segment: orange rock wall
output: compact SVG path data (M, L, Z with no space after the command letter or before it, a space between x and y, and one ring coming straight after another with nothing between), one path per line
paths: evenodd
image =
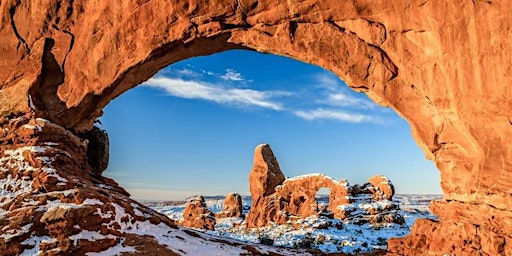
M456 251L465 246L463 242L456 242L455 249L436 246L452 235L472 242L481 252L489 254L502 253L512 254L511 220L512 202L512 147L509 141L512 136L512 76L512 56L509 52L512 47L512 5L506 1L427 1L421 0L401 1L360 0L249 1L197 0L96 2L87 0L61 1L54 0L32 1L0 1L0 117L8 119L26 114L45 118L74 132L88 131L105 106L114 98L149 78L166 65L194 56L241 48L282 55L321 66L335 73L355 90L367 93L376 103L391 107L411 124L413 136L428 158L434 160L441 174L441 183L444 193L443 201L432 205L441 222L419 222L417 229L442 230L441 235L430 235L415 243L419 236L413 232L400 246L390 246L394 251L408 253L419 247L434 254ZM481 234L492 235L493 239L482 239ZM481 212L493 212L488 216L482 216ZM479 230L472 233L460 230Z

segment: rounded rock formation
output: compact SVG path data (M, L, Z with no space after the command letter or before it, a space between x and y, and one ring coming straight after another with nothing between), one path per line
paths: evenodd
M390 180L386 177L382 175L374 175L376 176L372 176L369 180L369 183L375 187L377 191L373 193L376 200L381 198L389 200L392 200L392 198L395 192L394 187Z
M224 218L239 217L243 217L243 214L242 209L243 211L242 199L240 195L236 193L229 193L225 198L222 211L215 214L216 219L217 218Z
M213 230L216 223L215 216L210 210L206 208L206 204L203 196L197 196L197 197L190 199L185 208L183 214L183 220L181 223L182 226L196 228L200 229Z
M411 124L412 135L427 157L433 160L439 170L444 197L430 205L440 221L418 221L410 236L389 242L389 250L401 254L440 254L512 254L512 229L510 223L512 208L512 145L508 142L512 135L512 75L512 55L508 54L512 46L512 6L506 2L457 0L451 1L375 1L371 0L241 1L171 0L97 2L88 0L63 1L49 0L45 1L1 1L0 6L0 115L2 127L22 116L32 120L43 118L75 136L48 135L45 142L74 144L76 135L90 131L103 109L111 100L148 79L165 66L192 57L234 49L249 49L286 56L323 67L339 76L354 90L365 93L379 104L390 107ZM59 174L82 169L84 173L75 177L82 186L93 191L102 177L90 177L92 165L87 160L87 150L72 150L74 158L63 162L48 158ZM1 130L0 152L41 145L42 134L37 133L28 138L11 130ZM3 175L15 184L24 184L23 176L3 163L9 175ZM0 238L0 248L22 248L21 240ZM22 202L20 192L9 190L6 201ZM54 186L53 178L35 179L39 187ZM39 231L38 235L56 238L48 231ZM445 247L448 240L454 243L452 247ZM10 214L14 208L2 207ZM7 224L1 224L0 229L5 230ZM50 205L45 200L40 205Z

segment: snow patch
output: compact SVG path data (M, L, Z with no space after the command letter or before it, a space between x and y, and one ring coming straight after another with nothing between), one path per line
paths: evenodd
M87 205L103 205L104 203L97 199L92 199L88 198L84 200L82 204Z
M1 234L0 237L1 237L6 240L4 241L9 241L11 238L19 236L28 232L33 224L34 223L30 223L26 225L21 227L18 229L14 230L10 230L5 233Z
M116 239L116 237L110 234L105 236L106 235L103 235L97 231L82 230L81 232L75 235L69 236L69 239L73 240L74 247L78 245L78 240L82 239L90 241L94 241L106 239Z
M42 130L43 129L39 126L36 126L28 124L25 124L21 127L32 130L36 130L37 132L41 132Z
M30 249L26 249L20 254L23 256L29 256L38 255L41 253L40 249L40 245L43 243L52 243L58 241L54 238L51 238L47 236L34 236L32 235L31 237L20 243L23 245L29 245L34 246L34 247Z

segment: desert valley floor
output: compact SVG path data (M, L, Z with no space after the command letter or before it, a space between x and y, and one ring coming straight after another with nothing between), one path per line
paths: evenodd
M354 253L367 252L378 249L385 249L387 239L391 237L401 237L408 234L412 225L417 218L437 219L429 210L428 205L431 200L441 199L441 195L398 194L393 197L393 201L399 204L400 208L399 212L404 218L405 222L401 224L390 224L372 225L365 223L360 225L353 223L325 217L310 217L291 223L260 228L245 229L243 218L224 218L217 222L214 230L207 230L195 229L210 235L251 243L258 243L280 247L317 249L323 252L335 252ZM184 208L188 200L178 201L147 201L140 201L146 205L176 221L182 221ZM214 213L223 209L224 196L205 196L206 207ZM243 210L246 215L249 211L251 202L251 196L242 196ZM320 204L328 202L328 195L320 195L317 199Z

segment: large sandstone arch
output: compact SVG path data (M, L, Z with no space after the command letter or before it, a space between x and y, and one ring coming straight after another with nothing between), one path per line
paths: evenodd
M54 160L61 156L54 151L53 166L61 176L78 175L80 183L87 187L104 178L96 174L87 158L87 147L76 135L90 131L94 120L101 115L101 110L112 99L149 78L164 66L189 57L208 54L230 49L243 48L287 56L331 70L355 90L365 92L379 104L393 108L412 125L413 136L428 158L434 160L440 172L444 199L431 205L441 222L420 221L406 239L391 241L389 249L396 252L417 253L428 251L433 254L448 252L461 253L512 254L512 147L508 141L512 136L512 121L511 56L507 51L512 48L512 33L511 6L508 2L476 1L376 1L369 0L243 1L206 0L188 1L124 1L117 3L81 0L71 1L10 1L1 1L0 48L0 116L4 119L1 142L2 150L67 140L78 147L66 149L72 152L74 163ZM7 169L2 177L15 172L16 167L2 163ZM26 121L30 125L38 125L42 130L27 131ZM46 176L37 183L44 187L51 179ZM73 165L84 173L68 171ZM44 161L36 161L35 165L49 165ZM0 240L0 245L12 243Z

